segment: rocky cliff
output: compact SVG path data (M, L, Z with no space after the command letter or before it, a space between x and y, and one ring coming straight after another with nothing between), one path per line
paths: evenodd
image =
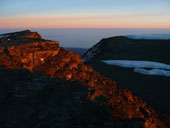
M145 61L160 62L158 63L170 64L170 41L167 37L166 39L166 34L161 36L165 36L165 38L159 39L160 38L150 39L132 39L127 37L121 36L107 38L103 39L100 41L86 52L83 56L83 60L84 60L86 64L92 66L95 70L99 72L103 75L108 77L122 85L123 85L128 88L134 93L139 96L153 107L155 110L168 115L169 117L170 115L170 92L169 94L170 86L170 81L169 77L156 75L147 75L134 72L134 68L129 68L121 67L114 65L109 65L103 62L102 60L126 60ZM149 71L156 68L147 68L149 69L145 71Z
M96 59L99 60L105 59L104 60L110 59L118 60L142 60L155 61L170 64L169 58L170 50L170 40L169 40L165 38L165 40L161 39L133 39L123 36L115 36L117 37L112 37L103 39L96 44L87 51L82 57L85 63L86 62Z
M59 78L63 78L72 81L77 81L87 86L88 88L88 93L87 98L93 100L101 96L105 97L103 101L111 112L112 113L110 117L107 117L113 120L143 119L143 126L147 128L153 128L160 127L165 128L169 126L169 118L168 118L157 113L150 107L140 98L136 96L132 95L132 92L126 88L122 86L117 86L115 82L108 78L93 70L93 68L89 66L84 65L80 56L59 46L59 42L41 39L41 36L37 33L33 33L27 30L28 31L23 31L16 34L17 37L15 37L15 33L9 34L8 33L8 37L1 37L0 42L0 66L6 69L27 69L31 71L40 71L44 74L51 77ZM18 38L20 34L22 38Z

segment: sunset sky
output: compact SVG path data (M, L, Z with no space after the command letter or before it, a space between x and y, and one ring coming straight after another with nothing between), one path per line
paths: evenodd
M170 28L170 0L0 0L0 28Z

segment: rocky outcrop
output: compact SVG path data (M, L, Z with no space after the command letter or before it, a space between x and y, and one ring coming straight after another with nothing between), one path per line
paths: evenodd
M112 114L109 119L116 120L139 119L144 119L144 126L147 128L153 128L158 126L163 128L168 127L168 123L164 119L160 120L160 115L155 112L152 108L148 107L146 103L140 98L136 96L133 96L131 91L124 87L116 86L116 82L115 82L108 78L103 76L99 72L94 71L92 67L84 65L81 58L78 54L73 53L72 51L68 51L61 47L59 47L59 43L55 41L51 41L40 39L36 39L26 40L26 38L20 38L25 40L23 44L20 40L13 38L10 42L4 43L1 39L0 46L1 44L0 57L0 66L6 69L21 69L25 68L31 71L40 71L46 75L57 78L63 78L72 81L77 81L87 86L88 88L88 94L87 98L93 100L101 96L105 97L103 103L107 105Z
M1 34L0 36L0 40L3 41L6 39L6 40L10 41L15 39L16 40L17 39L21 39L19 40L24 39L41 39L41 35L36 32L32 32L29 30L25 30L23 31L11 33Z

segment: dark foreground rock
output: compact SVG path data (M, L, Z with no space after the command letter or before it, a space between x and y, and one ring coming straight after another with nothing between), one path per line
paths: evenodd
M102 97L98 97L93 101L87 99L88 93L88 88L77 82L72 82L62 79L53 78L49 78L38 73L33 73L26 70L8 70L0 69L0 82L1 80L0 89L0 127L3 128L110 128L116 127L121 128L125 127L134 128L142 128L143 126L144 120L138 119L112 121L110 121L109 117L111 113L103 101L106 100Z

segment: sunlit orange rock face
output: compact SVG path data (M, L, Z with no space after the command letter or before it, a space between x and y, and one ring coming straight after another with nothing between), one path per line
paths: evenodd
M25 68L31 71L40 71L45 74L52 77L62 78L73 81L77 81L89 87L89 95L86 97L92 100L99 96L104 96L107 100L103 101L108 107L112 114L109 118L114 120L123 119L144 119L144 126L147 128L153 128L160 127L164 128L168 127L170 119L165 116L162 116L156 113L152 108L148 107L146 103L140 98L136 96L133 96L131 91L126 88L122 86L117 86L115 82L108 78L93 70L93 68L89 66L84 65L80 56L71 51L66 50L59 46L59 42L46 40L41 39L41 36L37 33L33 33L27 30L19 33L16 38L13 32L13 36L8 36L8 42L5 38L0 40L0 66L6 69L20 69Z

